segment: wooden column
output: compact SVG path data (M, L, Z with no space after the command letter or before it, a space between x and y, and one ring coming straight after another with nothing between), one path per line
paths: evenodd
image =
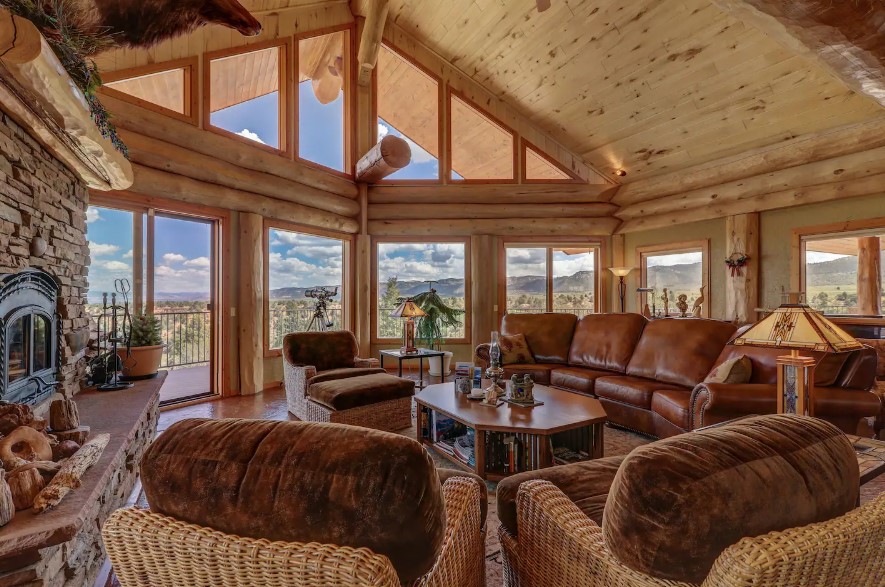
M881 258L881 242L879 236L857 238L858 250L858 274L857 279L858 313L862 315L880 315L882 310L880 294L882 285Z
M239 213L239 247L238 320L239 342L240 390L241 395L250 395L262 391L264 384L263 327L263 297L264 292L263 257L263 217L253 213Z
M494 238L489 235L473 235L470 248L471 254L470 270L471 288L471 342L473 346L489 341L491 331L498 329L497 313L494 308L497 302L496 287L496 257Z
M749 213L726 217L726 257L736 253L743 253L749 257L748 265L740 269L740 273L733 276L730 267L724 266L724 276L726 304L725 319L740 324L752 323L756 320L755 308L758 307L759 287L759 269L760 265L759 250L759 213ZM706 294L709 302L712 293L708 290Z
M355 251L354 258L354 272L353 279L355 284L354 309L354 333L358 341L361 357L371 357L372 312L372 256L371 237L367 234L366 225L367 185L361 185L359 199L362 206L361 229L354 242Z

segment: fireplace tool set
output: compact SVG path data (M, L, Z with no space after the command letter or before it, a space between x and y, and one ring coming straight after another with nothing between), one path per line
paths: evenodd
M115 291L110 294L110 304L108 293L102 293L102 312L97 321L97 337L99 353L90 363L90 370L93 375L93 382L99 391L112 391L130 388L134 384L122 381L119 375L121 359L118 351L125 346L127 356L130 352L129 337L132 324L129 303L131 288L129 279L116 279L114 283Z

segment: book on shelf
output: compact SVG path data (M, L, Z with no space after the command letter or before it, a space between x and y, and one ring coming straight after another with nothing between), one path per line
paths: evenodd
M468 428L466 434L460 436L455 439L454 446L455 455L458 459L472 467L475 466L475 434L473 430Z

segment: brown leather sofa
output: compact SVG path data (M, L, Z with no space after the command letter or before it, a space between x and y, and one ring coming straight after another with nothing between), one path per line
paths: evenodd
M776 357L784 354L784 350L727 346L737 331L733 324L707 319L663 319L650 321L638 314L592 314L579 319L569 314L546 313L542 314L507 314L501 322L502 335L523 334L537 363L505 365L505 376L528 373L536 382L569 391L597 397L605 408L610 423L652 436L664 438L707 425L747 415L774 413L776 409ZM855 434L860 418L879 415L882 401L872 392L876 370L876 354L871 348L853 352L824 356L817 369L814 402L815 415L833 423L846 432ZM702 383L712 369L732 356L748 355L753 365L752 378L747 385ZM476 348L477 365L488 365L488 344Z

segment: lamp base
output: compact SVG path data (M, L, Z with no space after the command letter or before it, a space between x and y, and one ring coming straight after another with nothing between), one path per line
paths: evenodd
M410 347L409 347L404 346L400 348L400 353L403 354L416 354L420 352L420 350L414 346Z
M814 375L816 362L813 358L800 356L795 350L789 355L776 358L777 374L777 412L782 413L814 416L813 401Z

